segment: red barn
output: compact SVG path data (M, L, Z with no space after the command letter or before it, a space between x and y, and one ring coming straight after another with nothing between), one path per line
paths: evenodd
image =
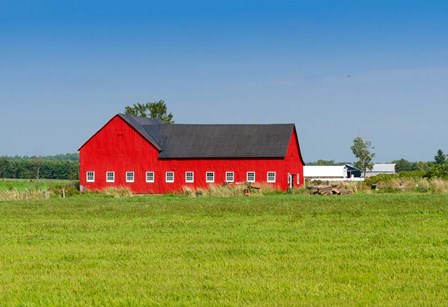
M210 125L164 124L158 120L122 114L117 114L86 142L80 147L80 183L82 187L91 190L99 190L111 187L126 187L135 193L156 193L179 192L185 187L196 188L205 188L209 185L220 185L224 183L241 183L250 182L273 185L282 190L303 184L303 161L294 124L246 125Z

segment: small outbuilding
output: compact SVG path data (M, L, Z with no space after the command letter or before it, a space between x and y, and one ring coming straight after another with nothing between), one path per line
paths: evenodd
M395 167L396 164L390 163L379 163L373 165L372 170L366 172L366 177L370 177L375 176L379 174L396 174Z
M347 165L327 166L304 166L304 175L305 179L313 180L334 181L361 180L361 171L352 165L346 164Z

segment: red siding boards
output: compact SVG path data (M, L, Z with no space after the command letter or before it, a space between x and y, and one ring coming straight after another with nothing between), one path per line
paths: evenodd
M286 190L290 185L291 177L293 186L299 186L303 184L303 162L295 128L292 130L288 148L284 158L257 158L245 159L227 158L199 159L195 158L187 159L158 159L159 150L127 122L117 115L113 118L86 142L80 149L80 185L90 190L100 190L112 187L125 187L136 193L159 193L180 192L184 187L197 188L205 188L211 184L222 185L226 180L226 172L234 172L234 182L246 182L247 172L255 172L255 182L262 184L267 183L267 172L276 172L276 182L271 184L282 190ZM194 172L194 183L187 183L185 177L186 172ZM206 183L206 172L214 172L214 183ZM115 174L114 182L106 182L106 174L109 170ZM94 182L87 182L86 173L92 170L95 174ZM166 172L174 172L174 183L166 182ZM134 172L134 182L126 182L126 172ZM146 182L146 172L154 172L154 182Z

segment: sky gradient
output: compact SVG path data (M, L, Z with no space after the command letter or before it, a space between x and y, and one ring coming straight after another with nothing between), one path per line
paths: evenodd
M0 9L0 155L45 155L74 152L115 114L123 111L125 106L138 102L165 100L177 123L296 123L304 161L329 160L354 161L350 148L354 137L359 136L371 141L375 148L377 162L386 162L401 158L431 161L439 148L448 151L447 133L448 95L448 1L383 0L209 1L2 1Z

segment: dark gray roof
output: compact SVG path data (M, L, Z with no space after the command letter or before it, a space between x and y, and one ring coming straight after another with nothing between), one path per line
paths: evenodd
M350 170L354 170L359 171L361 170L359 169L354 166L350 164L345 164L346 168Z
M160 146L159 146L157 141L152 137L152 135L147 132L144 128L145 125L160 125L164 123L158 119L146 118L131 115L125 114L119 114L119 116L120 116L124 119L139 132L155 146L160 150L161 150Z
M201 125L179 124L163 124L159 121L155 121L151 119L144 119L129 115L119 114L124 119L159 149L159 158L275 158L280 158L285 156L294 127L294 124L245 125Z

